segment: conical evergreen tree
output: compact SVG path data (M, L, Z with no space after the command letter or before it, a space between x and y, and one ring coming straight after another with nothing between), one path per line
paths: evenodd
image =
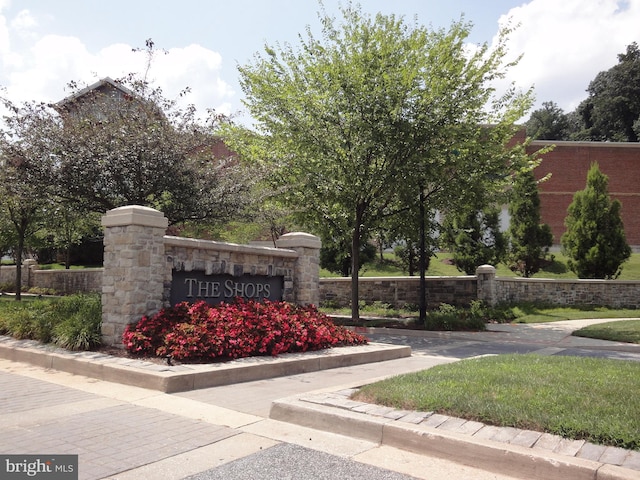
M548 253L553 241L553 237L549 225L540 223L540 202L537 185L533 172L529 170L518 175L514 182L511 201L509 205L510 225L508 233L510 243L508 257L508 263L511 269L526 277L530 277L539 271Z
M569 257L568 266L579 278L598 279L615 279L621 274L621 264L631 256L631 249L626 240L623 223L620 215L621 203L617 200L611 200L608 193L608 177L601 172L597 163L593 163L588 173L586 189L576 192L565 219L566 231L562 238L563 253Z

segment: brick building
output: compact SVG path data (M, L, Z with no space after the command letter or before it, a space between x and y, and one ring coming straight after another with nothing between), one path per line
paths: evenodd
M542 156L542 162L536 169L536 177L540 178L551 173L551 177L546 181L539 184L542 222L550 225L554 236L554 245L560 245L560 239L565 230L564 221L569 206L573 199L574 193L585 188L587 173L592 163L597 162L601 171L609 177L609 193L611 197L619 200L622 205L621 213L627 241L636 251L640 251L640 143L613 142L533 141L527 151L532 153L550 145L556 145L552 151Z

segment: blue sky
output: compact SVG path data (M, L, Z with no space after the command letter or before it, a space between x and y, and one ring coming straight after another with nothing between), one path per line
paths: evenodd
M308 24L315 33L320 31L318 17L319 3L315 0L127 0L0 0L0 85L6 88L6 95L16 101L32 100L55 101L66 96L65 86L71 80L89 84L104 76L119 77L125 73L144 70L144 57L131 53L132 47L143 47L146 38L152 38L157 47L169 51L167 55L158 56L152 67L151 76L171 97L187 85L193 90L190 100L201 109L212 107L223 113L241 112L242 93L238 81L237 64L246 64L266 43L287 42L295 45ZM474 25L470 39L472 43L491 43L501 24L509 18L521 25L511 37L510 48L513 55L525 54L519 65L508 76L520 88L536 87L537 106L550 99L569 112L585 97L588 83L599 72L617 63L617 56L632 41L640 42L640 0L360 0L364 12L403 15L411 22L415 16L419 24L439 28L448 26L462 15ZM338 14L339 0L323 0L327 13Z

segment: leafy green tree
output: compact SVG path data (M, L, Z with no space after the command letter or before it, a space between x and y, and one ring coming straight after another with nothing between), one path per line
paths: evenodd
M6 99L1 99L8 113L4 116L0 133L0 231L5 244L10 245L16 265L16 300L21 300L22 269L20 268L25 251L37 232L42 229L46 218L51 214L51 183L42 183L38 179L50 177L53 165L51 154L53 140L60 127L55 115L46 105L34 102L16 105Z
M419 219L420 208L411 208L388 218L385 222L389 232L389 238L393 239L393 243L397 244L394 250L397 259L409 276L413 276L420 271L420 228L415 228L423 223ZM437 238L439 227L435 217L435 212L429 210L425 210L424 224L425 226L425 270L429 269L430 258L437 252L438 242Z
M349 246L349 239L341 241L340 240L323 238L320 253L320 266L334 273L339 274L344 277L350 276L352 267L351 252ZM361 261L360 268L365 263L369 262L375 259L376 253L376 247L370 243L363 243L359 254Z
M574 138L598 141L621 141L636 142L640 139L637 126L640 121L640 47L634 42L627 46L626 53L618 55L618 64L608 70L598 73L587 89L589 95L578 107L576 111L581 119L581 131L576 134Z
M571 125L569 118L559 106L553 102L544 102L541 108L533 112L526 124L527 135L534 139L547 140L569 140Z
M79 245L89 236L93 235L100 225L100 215L88 212L78 207L78 203L59 201L51 206L55 207L45 223L44 233L50 247L63 254L65 268L69 269L71 265L71 251L74 246Z
M220 140L210 133L222 119L213 114L206 122L201 121L192 108L180 109L175 100L166 100L161 90L134 76L129 76L114 83L132 94L115 96L112 89L97 89L83 93L76 101L73 96L58 107L64 120L64 127L58 140L56 182L59 187L59 195L66 200L81 203L88 211L101 212L124 205L133 204L151 206L163 211L172 224L188 221L209 221L226 219L241 208L250 179L238 163L228 163L226 159L215 159L208 147Z
M495 265L503 260L506 250L506 237L500 230L500 209L491 205L480 209L466 208L447 213L443 222L441 239L442 245L453 252L453 261L458 270L462 271L469 275L474 275L477 267L484 264L490 264Z
M418 197L429 200L428 210L437 210L445 202L471 190L467 185L488 184L507 175L513 157L506 153L504 145L514 134L514 123L532 103L529 92L522 94L510 89L504 96L496 96L490 82L502 76L509 65L504 63L508 30L502 31L497 48L491 51L486 43L470 54L465 41L471 26L461 21L452 23L450 30L431 31L392 15L367 16L350 3L342 9L342 23L321 12L322 40L316 39L308 28L306 37L300 36L300 48L266 46L264 55L257 54L252 64L239 68L241 85L246 95L246 104L258 130L269 144L278 180L288 187L282 197L296 210L300 223L318 232L331 230L351 239L352 275L351 293L352 317L358 319L358 276L361 246L394 209L417 203Z
M524 171L515 178L511 199L508 208L510 219L510 225L508 230L509 244L507 257L510 268L525 277L530 277L539 271L545 261L553 241L553 236L549 224L540 224L540 202L536 178L532 171Z
M620 275L623 263L631 256L631 250L626 241L623 224L620 214L621 204L617 199L611 200L608 193L608 177L601 172L597 163L593 163L588 173L586 186L584 190L576 192L568 209L568 214L565 220L566 230L562 237L562 249L568 258L568 267L581 278L598 279L615 279Z

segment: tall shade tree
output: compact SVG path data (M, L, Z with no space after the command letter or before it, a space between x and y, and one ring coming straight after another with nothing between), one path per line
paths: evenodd
M528 278L538 272L546 258L553 241L553 236L549 224L541 224L540 205L537 182L532 171L525 171L516 176L511 194L508 210L510 217L510 225L508 230L509 246L507 257L509 267L523 276Z
M527 134L533 139L548 140L568 140L571 132L571 123L567 114L554 102L544 102L541 108L534 111L526 123Z
M582 130L575 135L575 139L581 139L599 141L620 141L637 142L640 138L640 47L634 42L627 46L626 52L618 55L618 63L608 70L600 72L590 83L587 90L589 95L578 107L576 111L581 121Z
M593 163L587 175L587 183L584 190L576 192L568 210L568 214L565 220L566 230L562 237L562 248L568 259L568 266L579 278L598 279L615 279L620 275L623 263L631 256L631 249L626 240L623 223L620 214L621 204L617 199L611 200L608 193L608 177L601 172L597 163Z
M26 103L22 105L16 105L3 98L3 104L8 113L4 116L0 133L0 231L5 243L11 247L16 264L16 300L21 300L22 270L21 266L25 249L38 231L43 228L45 219L52 214L51 174L53 165L52 151L56 135L60 127L54 112L44 104L36 103ZM42 183L41 178L48 178L48 182Z
M160 89L133 74L115 81L102 81L107 88L81 89L56 106L65 122L58 143L57 182L59 186L59 194L67 200L80 202L90 211L101 212L124 205L136 204L155 207L163 211L172 224L188 221L207 221L227 218L239 209L247 183L238 164L213 158L212 148L219 140L212 133L223 119L213 113L203 121L192 107L180 108L175 100L167 99Z
M267 139L280 184L289 186L283 194L304 223L315 231L342 232L340 236L350 238L352 263L351 302L353 319L358 319L358 276L361 246L385 217L417 203L418 195L431 199L427 210L439 209L434 192L448 191L438 201L463 197L461 190L471 184L477 193L483 190L477 183L504 177L509 167L504 146L514 133L513 124L530 106L530 93L520 94L510 90L506 95L493 98L492 81L501 76L507 66L504 61L507 31L503 31L495 49L484 45L469 49L465 41L472 27L461 20L452 24L449 30L433 31L393 15L368 16L350 3L341 9L341 24L321 10L322 37L318 40L308 28L297 49L289 44L265 47L265 54L256 54L253 62L239 68L241 85L246 95L246 104L259 132ZM487 123L496 124L493 128L482 128Z

